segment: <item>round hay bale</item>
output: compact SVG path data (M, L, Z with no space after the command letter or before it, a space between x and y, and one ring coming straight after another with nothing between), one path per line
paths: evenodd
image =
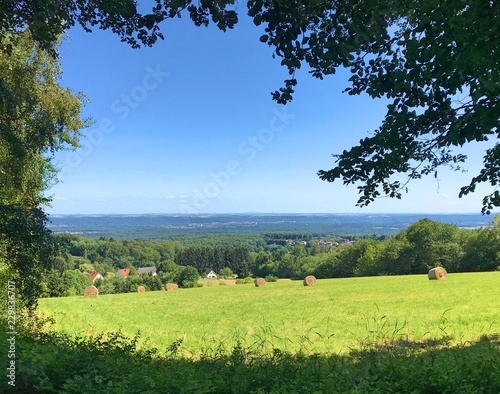
M256 287L262 287L264 286L266 282L264 278L256 278L254 282Z
M93 298L97 297L99 293L98 289L94 286L88 286L84 291L84 297L87 298Z
M428 276L429 280L445 280L447 277L447 272L444 268L440 267L437 267L432 269L428 272Z
M144 286L138 286L137 291L138 293L142 293L146 291L144 290L146 290Z
M178 285L175 283L167 283L165 286L165 290L170 291L172 291L178 289Z
M306 286L313 286L315 285L317 281L315 277L316 276L310 275L308 277L307 275L303 282L303 285Z

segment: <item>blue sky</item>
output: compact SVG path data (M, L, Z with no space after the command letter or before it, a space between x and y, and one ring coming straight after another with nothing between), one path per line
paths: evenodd
M344 71L321 81L313 78L303 69L298 76L299 83L292 103L284 107L273 102L269 93L281 87L287 73L278 59L272 59L271 49L258 41L262 31L243 15L236 29L224 33L213 27L197 28L186 18L173 20L161 26L166 38L151 48L131 49L110 32L96 31L89 35L78 28L71 29L62 47L63 85L84 93L90 100L83 113L94 118L93 126L85 130L81 148L73 152L59 152L56 157L61 169L60 182L48 191L54 200L48 213L66 214L81 213L227 213L250 212L288 213L401 212L480 212L482 196L490 191L488 187L478 188L474 196L458 199L458 190L480 169L485 145L467 147L469 174L454 173L444 169L439 174L440 181L430 178L409 184L409 192L400 200L382 198L365 208L356 208L357 192L356 187L320 181L316 174L319 169L331 169L334 163L332 155L350 147L379 125L385 112L385 102L362 96L353 97L341 93L350 75Z

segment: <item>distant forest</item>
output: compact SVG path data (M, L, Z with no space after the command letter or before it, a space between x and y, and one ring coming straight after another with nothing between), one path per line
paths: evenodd
M473 228L488 226L492 220L487 216L476 214L362 214L208 214L186 215L61 215L51 216L48 226L53 232L71 233L90 238L109 237L117 239L164 240L179 241L184 244L194 237L232 234L259 235L273 233L306 233L312 237L327 237L393 235L424 218L443 223L454 224L460 227Z
M179 241L159 241L117 240L113 238L85 238L69 234L52 234L58 246L58 253L53 259L51 269L43 281L43 296L50 297L82 294L85 287L91 284L90 278L82 273L98 272L104 277L94 283L102 294L136 291L139 284L150 290L159 290L167 283L178 283L182 287L196 286L198 276L204 276L207 270L224 273L226 277L236 276L239 283L248 283L244 277L259 277L301 279L311 274L319 278L332 278L362 276L423 274L433 267L442 266L449 272L470 272L500 270L500 215L496 215L491 226L473 230L460 228L454 225L424 219L412 224L406 229L393 236L360 236L319 238L307 233L281 233L210 235L186 237ZM136 270L142 267L155 267L158 273L154 277L144 274L139 277ZM130 272L128 279L116 274L117 269L128 268Z

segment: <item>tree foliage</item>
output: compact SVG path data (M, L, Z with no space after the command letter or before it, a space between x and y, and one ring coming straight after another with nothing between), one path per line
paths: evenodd
M196 26L207 25L210 19L222 30L233 27L237 20L237 14L231 7L235 0L211 1L193 2L189 0L158 0L150 1L148 5L149 12L145 13L139 12L137 2L133 0L105 0L101 1L83 0L62 0L43 2L33 0L11 1L3 1L0 5L0 12L3 16L0 20L0 33L10 33L28 28L34 38L42 47L55 55L56 51L53 45L57 40L59 36L72 26L79 25L86 31L91 32L94 27L104 30L109 29L120 37L121 41L126 42L135 49L142 45L151 46L159 39L165 38L159 28L159 23L167 19L179 17L182 11L186 10ZM0 43L3 49L10 50L10 44L2 42L0 37Z
M218 272L224 268L229 268L239 277L245 277L249 275L248 261L249 257L247 248L241 247L188 247L179 251L176 256L176 263L185 266L195 266L200 274L208 269L212 269Z
M55 248L46 226L47 217L43 210L43 206L49 204L49 199L42 194L53 181L56 171L52 163L52 153L67 146L74 147L78 145L79 129L85 126L85 121L79 117L82 106L83 97L59 85L60 71L57 61L40 48L27 31L4 36L2 42L10 45L10 52L0 51L0 240L0 261L5 262L11 280L16 281L18 291L28 306L33 306L40 291L40 278L49 266Z
M401 260L405 262L407 271L404 273L426 272L430 269L437 266L442 266L452 271L457 271L457 262L461 260L462 255L459 232L458 228L454 225L435 222L428 219L423 219L408 227L404 234L407 241L407 245L401 256Z
M462 164L467 158L459 149L469 143L498 139L500 83L499 72L500 19L498 2L481 0L403 1L348 0L344 2L316 0L248 0L248 14L258 26L263 25L266 32L259 39L273 48L290 75L281 88L272 94L273 99L283 104L291 101L297 83L296 72L305 63L314 77L321 78L335 73L341 67L351 70L350 86L345 89L351 96L365 93L374 98L385 98L390 101L382 125L356 146L335 155L336 164L334 168L317 172L321 179L332 182L340 179L347 185L356 184L360 194L358 205L367 205L382 195L400 198L411 180L437 174L440 166L448 166L455 170L463 170ZM140 13L134 0L125 0L97 2L66 0L50 2L50 6L33 1L3 2L0 10L4 16L0 28L0 33L16 31L27 26L37 41L45 48L51 48L57 37L69 27L78 23L89 32L95 25L101 29L110 29L133 47L153 44L162 36L159 25L164 20L180 16L184 10L197 26L207 25L211 19L221 30L234 27L238 19L234 0L209 0L196 3L190 0L151 1L149 13ZM493 191L483 199L483 213L489 213L492 208L500 205L500 147L498 143L485 151L482 170L460 189L460 196L474 192L481 182L493 185ZM4 50L10 45L3 42Z
M190 288L195 287L197 286L197 282L199 278L199 274L196 268L192 266L187 266L183 268L183 270L179 273L178 283L181 288Z
M460 171L466 158L459 149L467 143L498 139L500 85L499 70L500 23L498 2L457 0L440 2L434 0L414 1L308 1L250 0L249 13L257 24L264 24L266 32L260 39L275 48L275 55L281 57L291 76L280 90L273 93L273 98L282 104L290 101L297 83L295 72L305 62L310 68L310 73L318 78L335 73L340 66L351 70L351 86L345 89L351 96L365 93L374 98L385 98L390 101L383 123L369 137L363 138L357 146L335 155L336 165L333 169L319 171L320 178L327 181L341 180L346 184L359 184L359 206L367 205L380 195L400 198L409 181L428 175L437 176L437 168L444 165ZM460 192L460 196L473 192L478 184L485 182L493 185L493 191L483 199L483 211L488 213L495 206L500 206L500 147L498 143L484 153L484 167Z

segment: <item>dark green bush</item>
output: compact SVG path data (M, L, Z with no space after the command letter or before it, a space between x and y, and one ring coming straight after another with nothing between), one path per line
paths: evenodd
M191 266L187 266L180 272L179 277L179 287L184 288L188 288L197 287L197 283L199 278L199 274L196 268L195 268Z

